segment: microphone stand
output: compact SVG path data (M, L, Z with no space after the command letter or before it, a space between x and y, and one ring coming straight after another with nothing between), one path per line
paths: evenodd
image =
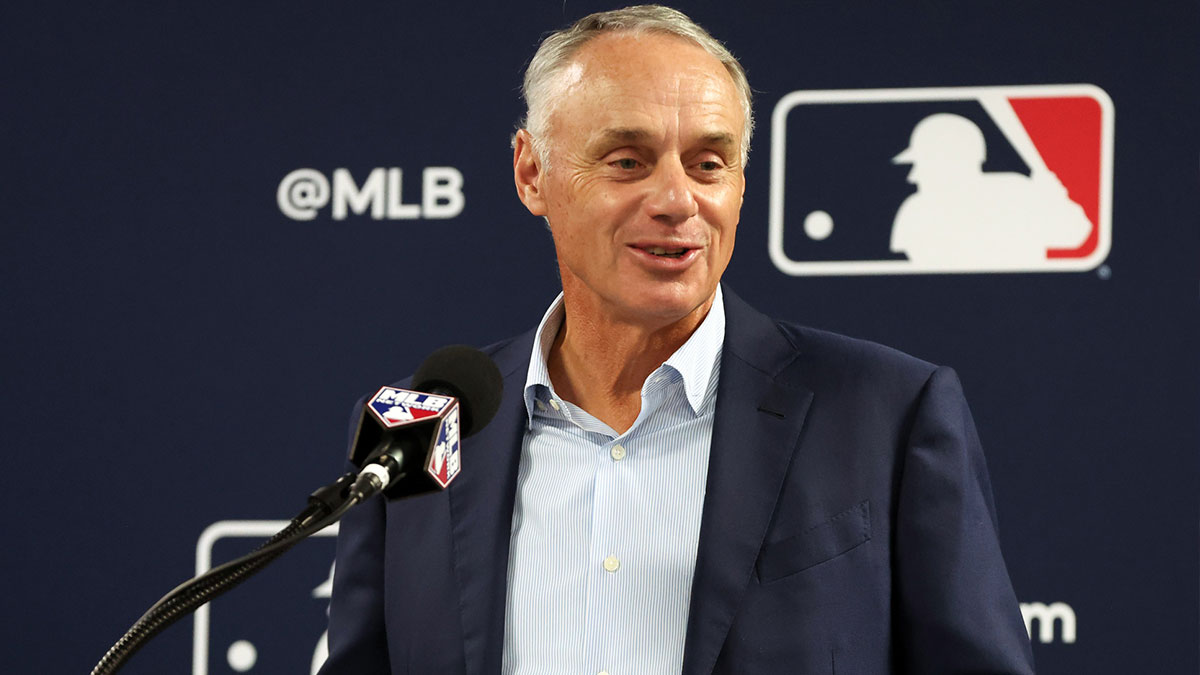
M112 675L151 639L166 628L206 603L232 589L265 567L305 538L338 521L347 510L379 491L380 485L355 473L347 473L331 484L320 488L310 495L308 506L285 527L249 554L216 567L180 585L162 597L110 648L92 671L90 675Z

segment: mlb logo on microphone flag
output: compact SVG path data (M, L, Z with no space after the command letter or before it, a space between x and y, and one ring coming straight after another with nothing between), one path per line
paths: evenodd
M440 421L438 430L434 437L434 445L429 455L425 469L429 476L443 488L447 487L461 469L459 405L455 402Z
M784 95L773 111L768 249L777 269L789 275L840 275L1084 271L1098 267L1111 248L1112 161L1114 113L1109 95L1093 84L800 91Z
M386 428L396 428L412 424L441 415L454 400L453 398L389 387L382 387L368 403L368 408L379 422Z

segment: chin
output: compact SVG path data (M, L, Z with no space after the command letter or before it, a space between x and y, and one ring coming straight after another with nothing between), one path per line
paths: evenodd
M625 305L634 316L666 325L685 318L712 297L712 292L705 292L701 290L689 289L682 291L678 289L645 289L632 297L628 297Z

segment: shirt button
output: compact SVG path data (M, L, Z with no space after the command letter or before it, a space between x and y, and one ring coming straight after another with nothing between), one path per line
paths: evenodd
M546 409L546 405L540 400L535 400L536 407L539 411L543 411Z
M555 409L557 411L561 409L561 407L557 400L551 399L550 402L551 407Z
M614 461L621 461L626 455L626 450L622 445L618 444L612 447L610 451L610 455Z
M605 570L611 573L615 573L620 567L620 560L614 555L610 555L604 559L603 566Z
M610 674L606 671L601 671L596 675L608 675Z

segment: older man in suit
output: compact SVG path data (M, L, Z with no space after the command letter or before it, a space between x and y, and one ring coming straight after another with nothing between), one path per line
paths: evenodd
M445 492L385 504L380 499L347 515L339 540L326 673L956 673L1032 673L1029 644L1000 552L986 468L955 374L879 346L769 320L719 284L733 250L752 124L749 85L734 56L686 16L664 7L644 6L589 16L544 40L526 74L527 121L514 137L514 175L518 196L533 215L546 217L554 240L563 288L535 331L489 348L506 381L501 411L470 445L470 468Z

